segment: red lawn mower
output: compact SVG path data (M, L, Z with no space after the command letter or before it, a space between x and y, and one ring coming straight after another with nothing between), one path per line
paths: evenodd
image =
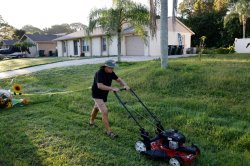
M173 129L164 130L163 126L162 126L160 121L146 106L142 101L131 88L130 90L126 91L130 93L136 101L123 101L124 99L116 92L113 92L121 104L129 114L129 118L130 116L140 128L140 133L141 139L135 143L135 150L141 154L149 157L153 159L159 159L167 161L172 166L179 166L189 164L196 160L200 154L200 150L197 146L193 144L190 146L186 146L185 143L186 139L184 135L177 130ZM149 136L149 132L146 131L139 122L139 118L136 116L141 115L131 106L131 103L135 103L140 104L144 110L142 111L147 113L154 122L152 123L156 128L156 136L152 138ZM120 89L120 91L124 91L126 89Z

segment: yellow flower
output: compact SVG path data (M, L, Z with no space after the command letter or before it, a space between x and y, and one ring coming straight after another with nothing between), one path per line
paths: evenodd
M13 87L14 93L21 93L22 89L22 86L19 84L15 84Z
M12 107L12 102L10 101L8 101L6 105L8 105L5 107L10 108Z

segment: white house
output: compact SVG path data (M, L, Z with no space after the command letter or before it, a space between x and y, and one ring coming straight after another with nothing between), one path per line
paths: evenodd
M250 53L250 38L246 38L238 39L236 37L235 42L235 51L238 53Z
M88 36L85 31L80 31L76 32L54 39L57 43L58 56L109 56L118 54L117 41L117 36L113 36L110 41L104 33L101 28L97 28ZM132 27L124 27L122 35L121 48L121 54L127 56L133 55L140 56L160 56L160 31L158 28L156 33L156 37L152 38L150 33L149 28L145 28L145 31L148 35L145 42L140 36L136 35ZM186 49L191 47L191 36L195 34L187 27L181 22L177 19L173 27L173 22L171 16L168 20L168 26L169 30L168 34L169 48L174 48L176 49L169 50L169 54L183 53L181 52L177 52L177 48L183 48L184 54ZM158 27L160 27L160 22L161 21L157 20Z

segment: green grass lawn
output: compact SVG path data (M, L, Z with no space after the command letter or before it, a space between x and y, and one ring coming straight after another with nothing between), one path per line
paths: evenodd
M6 71L19 69L33 66L45 64L57 62L70 60L81 59L83 58L81 57L44 57L40 58L28 58L12 59L8 59L0 60L0 72L2 72Z
M84 65L78 66L52 69L39 72L26 76L18 76L14 81L23 85L23 97L27 97L32 101L29 105L0 111L0 165L91 165L147 165L151 166L166 165L163 161L153 161L137 154L134 148L134 144L139 138L138 128L118 102L114 95L110 93L108 103L110 122L113 129L120 137L116 140L111 140L104 133L104 128L101 121L100 113L95 123L99 126L91 130L88 125L89 115L93 104L89 88L98 65ZM169 67L165 70L161 69L159 60L145 62L121 63L116 71L136 92L150 109L160 118L165 128L174 128L179 130L187 137L187 144L194 143L198 145L201 150L201 155L196 163L191 165L227 166L250 165L250 59L250 55L223 55L203 56L200 62L198 57L175 59L169 59ZM154 128L143 118L141 124L154 136ZM1 87L8 88L10 79L0 80ZM129 97L122 91L125 98ZM136 104L136 111L140 111Z

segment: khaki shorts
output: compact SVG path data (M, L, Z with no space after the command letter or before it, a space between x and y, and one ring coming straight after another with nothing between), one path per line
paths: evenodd
M100 112L105 113L109 112L108 111L108 110L104 101L102 100L104 99L99 99L93 98L93 99L95 103L94 108L98 108Z

